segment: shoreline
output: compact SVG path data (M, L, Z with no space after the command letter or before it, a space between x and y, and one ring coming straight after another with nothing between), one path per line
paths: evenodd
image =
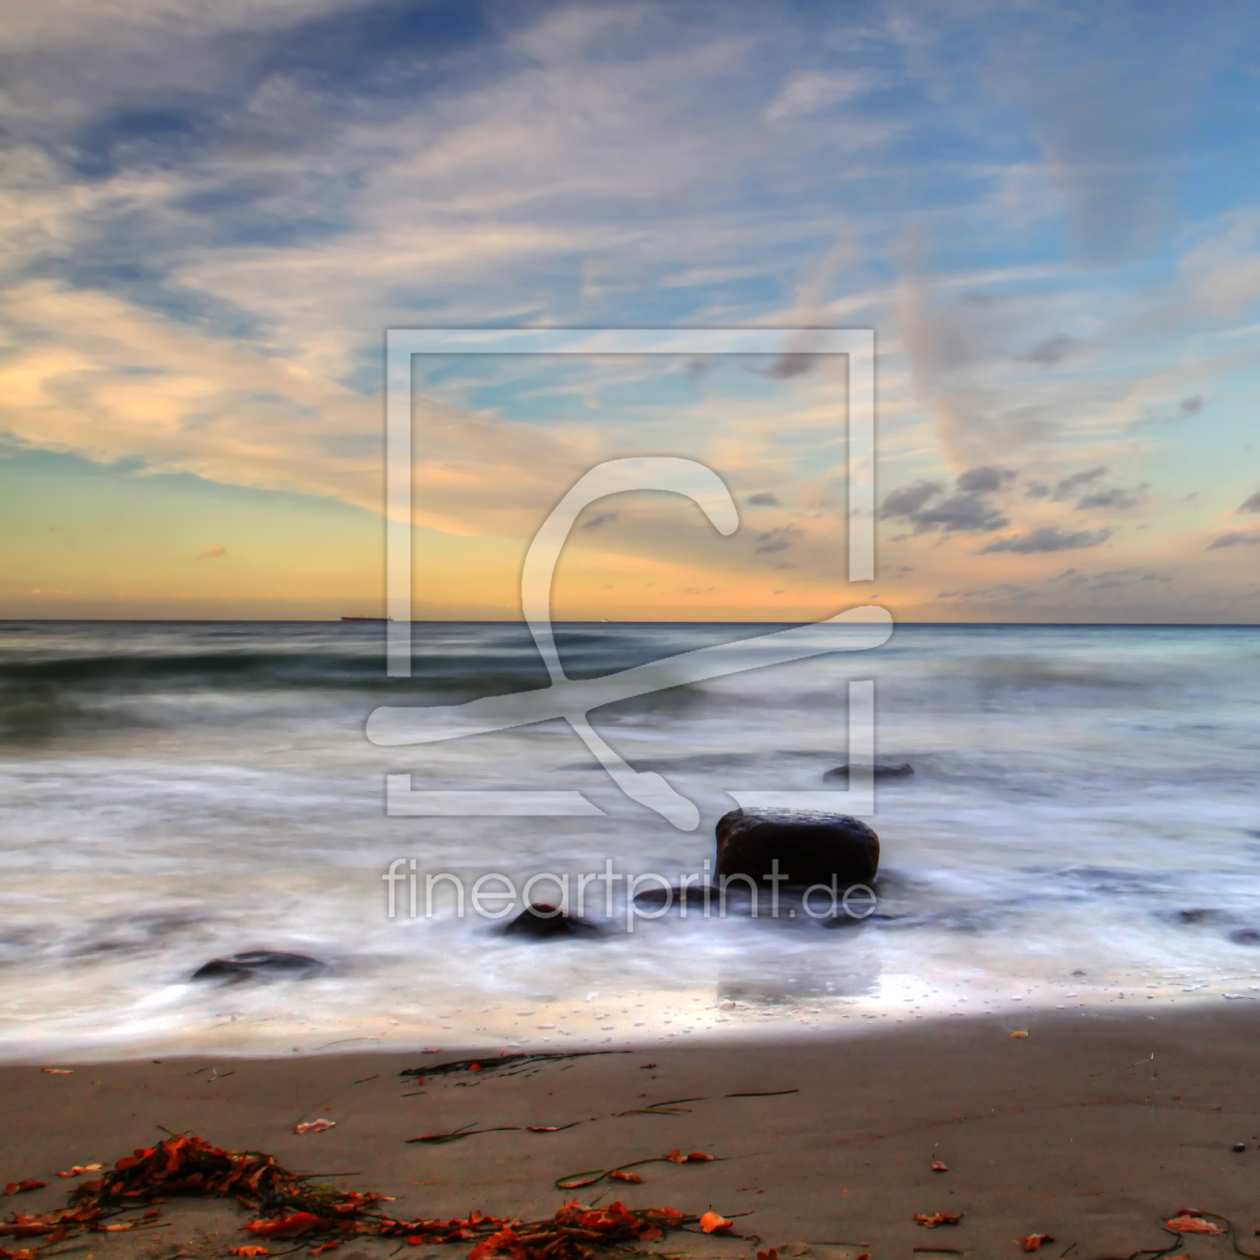
M34 1063L83 1064L122 1063L191 1056L263 1060L298 1053L305 1057L350 1054L415 1054L431 1047L445 1054L556 1051L631 1046L654 1052L669 1047L718 1048L741 1044L822 1044L932 1024L992 1018L1012 1032L1037 1021L1070 1015L1161 1016L1219 1009L1224 1000L1232 1007L1255 1008L1260 999L1257 973L1183 983L1195 977L1166 977L1158 984L1150 983L1145 972L1124 980L1075 979L1079 992L1060 980L1046 993L1044 983L1031 984L1027 995L998 994L1006 985L982 981L949 989L926 985L921 976L885 977L885 991L877 995L843 996L762 991L754 987L737 998L699 986L683 990L626 990L614 997L523 999L474 1012L452 1006L453 1016L395 1010L360 1019L332 1018L320 1023L294 1009L300 1001L320 998L311 981L254 983L245 995L251 1001L271 995L277 1003L266 1016L252 1011L226 1012L196 1023L186 1020L138 1032L134 1026L94 1036L37 1034L24 1040L12 1031L0 1044L0 1068ZM236 994L231 985L219 988L226 1005Z
M1187 1206L1237 1221L1240 1241L1260 1225L1252 1188L1260 1162L1260 1080L1253 1071L1260 1014L1251 1003L1214 1006L1201 1002L1182 1010L1029 1012L1025 1038L1012 1038L1008 1018L991 1015L865 1028L862 1036L600 1047L601 1053L532 1065L514 1074L461 1072L418 1082L397 1072L470 1056L449 1048L438 1054L374 1050L279 1057L181 1056L75 1065L69 1073L44 1073L48 1063L0 1067L1 1182L39 1179L49 1186L6 1200L8 1211L37 1212L60 1206L75 1181L54 1176L72 1165L115 1160L164 1136L158 1126L191 1132L229 1149L267 1151L289 1168L326 1174L334 1184L398 1196L389 1209L400 1218L466 1216L471 1210L538 1220L569 1200L719 1211L768 1247L805 1242L822 1260L848 1260L861 1252L825 1240L858 1240L873 1259L935 1245L980 1255L1019 1254L1016 1240L1035 1232L1054 1235L1056 1256L1075 1241L1073 1256L1124 1255L1174 1241L1158 1224ZM113 1256L216 1255L252 1239L239 1228L248 1218L231 1203L176 1200L162 1210L170 1225L139 1237L91 1235L49 1250ZM674 1148L712 1153L718 1163L642 1166L643 1183L561 1192L553 1183L565 1174L659 1157ZM658 1247L707 1255L752 1255L749 1240L672 1237ZM522 1126L440 1144L408 1143L406 1139L470 1126ZM961 1225L930 1231L914 1224L913 1214L963 1210ZM380 1242L357 1238L342 1247L345 1260L387 1254ZM324 1118L335 1122L326 1132L295 1135L296 1123ZM635 1110L676 1099L692 1099L673 1113ZM532 1134L527 1126L573 1126ZM950 1167L933 1173L933 1156Z

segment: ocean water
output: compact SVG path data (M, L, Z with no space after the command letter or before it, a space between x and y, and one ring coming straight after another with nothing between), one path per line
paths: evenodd
M885 646L759 669L616 703L591 715L596 729L635 769L657 771L701 809L700 827L685 831L624 796L563 721L415 747L377 748L363 730L378 705L445 705L547 684L525 626L451 623L414 626L414 677L386 679L383 627L366 623L3 623L0 631L0 1055L45 1061L164 1052L299 1053L356 1048L595 1045L725 1036L812 1036L831 1029L994 1010L1018 1030L1040 1010L1085 1005L1260 1000L1260 629L1245 627L898 626ZM586 912L605 926L600 939L532 942L502 937L500 924L457 911L447 880L425 914L425 876L556 875L702 872L731 790L819 791L826 770L847 761L847 682L875 680L877 761L911 762L913 777L877 782L874 825L883 843L877 917L836 931L804 916L668 914L627 924L624 895L590 885ZM556 627L568 674L591 678L691 649L764 635L779 626L574 624ZM387 817L385 776L406 772L418 789L579 789L604 817ZM317 976L232 984L190 982L192 971L212 957L258 948L300 951L328 964ZM417 915L401 882L390 918L385 871L415 867ZM539 881L534 899L555 900L556 885Z

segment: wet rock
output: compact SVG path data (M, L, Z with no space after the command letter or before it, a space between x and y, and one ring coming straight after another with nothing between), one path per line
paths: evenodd
M877 913L852 915L842 910L836 914L828 916L819 921L822 928L830 930L853 928L858 928L871 923L887 923L896 921L899 916Z
M549 903L533 903L503 928L503 935L518 935L536 939L548 939L560 937L589 937L599 935L599 930L593 923L569 914Z
M1213 908L1193 908L1176 911L1172 914L1172 922L1184 925L1217 924L1234 921L1233 916Z
M760 890L770 891L775 861L784 885L832 885L833 880L838 888L873 881L879 868L879 840L874 830L856 818L839 814L800 809L740 808L725 814L716 825L716 877L748 876Z
M885 779L909 777L914 775L914 769L910 763L875 763L873 767L873 778L878 779ZM851 766L847 763L827 771L823 776L824 781L848 780Z
M703 907L707 896L711 904L716 907L719 903L719 893L715 886L701 886L689 885L685 888L674 887L668 888L652 888L636 893L634 900L636 905L655 907L664 905L675 906L683 905Z
M326 964L307 955L267 950L256 950L211 960L194 972L191 979L195 981L212 979L235 980L263 977L305 978L325 969Z

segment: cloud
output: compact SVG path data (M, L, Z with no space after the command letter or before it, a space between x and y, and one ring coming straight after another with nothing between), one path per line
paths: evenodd
M756 548L756 553L775 553L787 550L792 545L794 532L790 527L782 529L763 532L757 535L758 546Z
M1055 526L1044 526L1023 534L995 540L979 550L976 554L1008 553L1029 554L1054 552L1087 548L1099 545L1111 537L1113 531L1107 528L1091 531L1063 531Z
M1140 567L1133 566L1121 569L1101 571L1092 575L1088 581L1090 590L1102 590L1123 589L1137 584L1149 582L1170 582L1175 580L1173 574L1144 571Z
M920 481L893 491L886 497L881 508L881 516L887 518L912 517L926 502L943 493L943 486L933 482Z
M781 356L768 368L758 369L758 374L771 379L784 380L804 375L812 371L820 358L817 354L802 352L789 352Z
M1107 473L1108 469L1105 464L1067 476L1059 481L1052 489L1050 496L1053 500L1059 501L1070 497L1082 487L1091 483Z
M227 554L227 549L223 546L219 545L215 545L200 553L194 558L199 561L219 558Z
M595 515L583 523L582 528L585 530L593 530L618 519L619 513L615 511L605 511Z
M944 500L932 507L922 509L913 515L916 534L933 530L973 532L991 532L1002 528L1009 522L1007 518L976 494L959 494Z
M1135 506L1141 501L1142 495L1141 488L1131 489L1120 487L1112 487L1083 496L1076 504L1076 510L1107 508L1127 509Z
M835 74L807 71L795 73L789 77L776 97L766 109L765 120L773 125L795 118L815 113L828 107L850 99L874 86L874 81L868 73L857 71Z
M938 483L920 482L900 488L887 496L881 508L881 517L907 520L912 524L916 534L936 531L951 532L990 532L1004 527L1009 520L983 496L1000 488L1015 475L1009 471L982 465L960 474L955 483L957 493L942 500L943 489Z
M1040 342L1024 354L1017 356L1018 361L1036 364L1043 366L1051 366L1060 362L1068 356L1078 344L1075 338L1060 334L1046 339Z
M377 514L382 508L380 472L382 456L376 400L242 339L217 338L204 329L154 313L102 292L74 291L42 281L17 287L0 299L0 314L18 342L0 361L1 422L18 439L45 449L77 453L101 463L138 458L149 472L185 472L213 481L338 499ZM575 480L589 465L596 448L588 433L555 431L424 398L417 400L416 523L465 535L515 528L552 505L556 481Z
M1016 474L1012 471L994 467L982 466L964 472L956 479L957 490L968 493L981 493L995 491L1014 478Z
M750 496L747 501L749 505L756 506L762 506L777 507L782 506L780 501L773 492L757 492Z
M1107 465L1100 465L1066 476L1053 485L1038 481L1028 482L1024 489L1025 497L1032 500L1062 501L1079 493L1082 488L1091 485L1108 472ZM1113 487L1095 490L1080 497L1075 505L1077 510L1103 509L1107 508L1126 509L1136 506L1142 499L1146 485L1131 488Z
M1183 398L1178 405L1179 410L1182 415L1191 415L1199 413L1203 408L1205 404L1204 398L1199 395Z
M1064 21L1019 23L996 20L997 10L989 8L991 24L970 56L955 56L955 77L972 72L977 59L990 89L1027 115L1030 134L1041 150L1050 180L1063 196L1076 259L1091 267L1103 267L1143 257L1160 245L1175 222L1178 171L1188 133L1209 83L1208 70L1228 55L1218 39L1222 28L1197 21L1188 11L1161 10L1161 22L1152 25L1147 8L1139 4L1120 4L1099 9L1074 6L1057 9ZM1254 38L1254 16L1249 14L1245 29ZM1088 48L1093 54L1073 57L1073 51ZM1049 63L1058 67L1052 76L1042 72Z
M1237 510L1241 512L1260 512L1260 490L1245 499Z
M1244 545L1252 546L1260 544L1260 531L1254 532L1230 532L1216 538L1208 546L1208 550Z

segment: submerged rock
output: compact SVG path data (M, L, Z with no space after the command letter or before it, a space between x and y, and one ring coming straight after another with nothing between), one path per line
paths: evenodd
M851 914L843 910L820 920L821 927L829 930L855 928L868 924L877 923L887 924L910 916L899 916L880 913L865 913L870 903L864 903L859 913Z
M718 905L718 890L712 885L706 886L689 885L685 888L677 887L664 888L660 887L646 889L635 894L634 900L636 905L649 906L660 906L664 905L679 906L685 904L689 906L704 906L707 901L714 906Z
M503 928L503 935L519 935L539 939L562 937L595 936L599 934L599 929L593 923L569 914L549 903L534 903L529 906Z
M1235 922L1234 916L1213 908L1192 908L1172 912L1171 919L1174 923L1184 925L1217 924Z
M241 979L269 976L306 977L325 969L326 964L307 955L267 950L256 950L210 960L192 974L191 980L226 979Z
M797 809L740 808L723 815L716 827L717 852L716 873L717 877L749 876L759 889L769 891L775 861L783 885L832 885L833 879L839 888L873 881L879 868L879 839L873 828L853 817L820 811Z
M873 767L873 778L878 779L910 777L915 773L913 767L910 763L875 763ZM847 780L850 774L850 765L848 763L827 771L823 776L824 781Z

